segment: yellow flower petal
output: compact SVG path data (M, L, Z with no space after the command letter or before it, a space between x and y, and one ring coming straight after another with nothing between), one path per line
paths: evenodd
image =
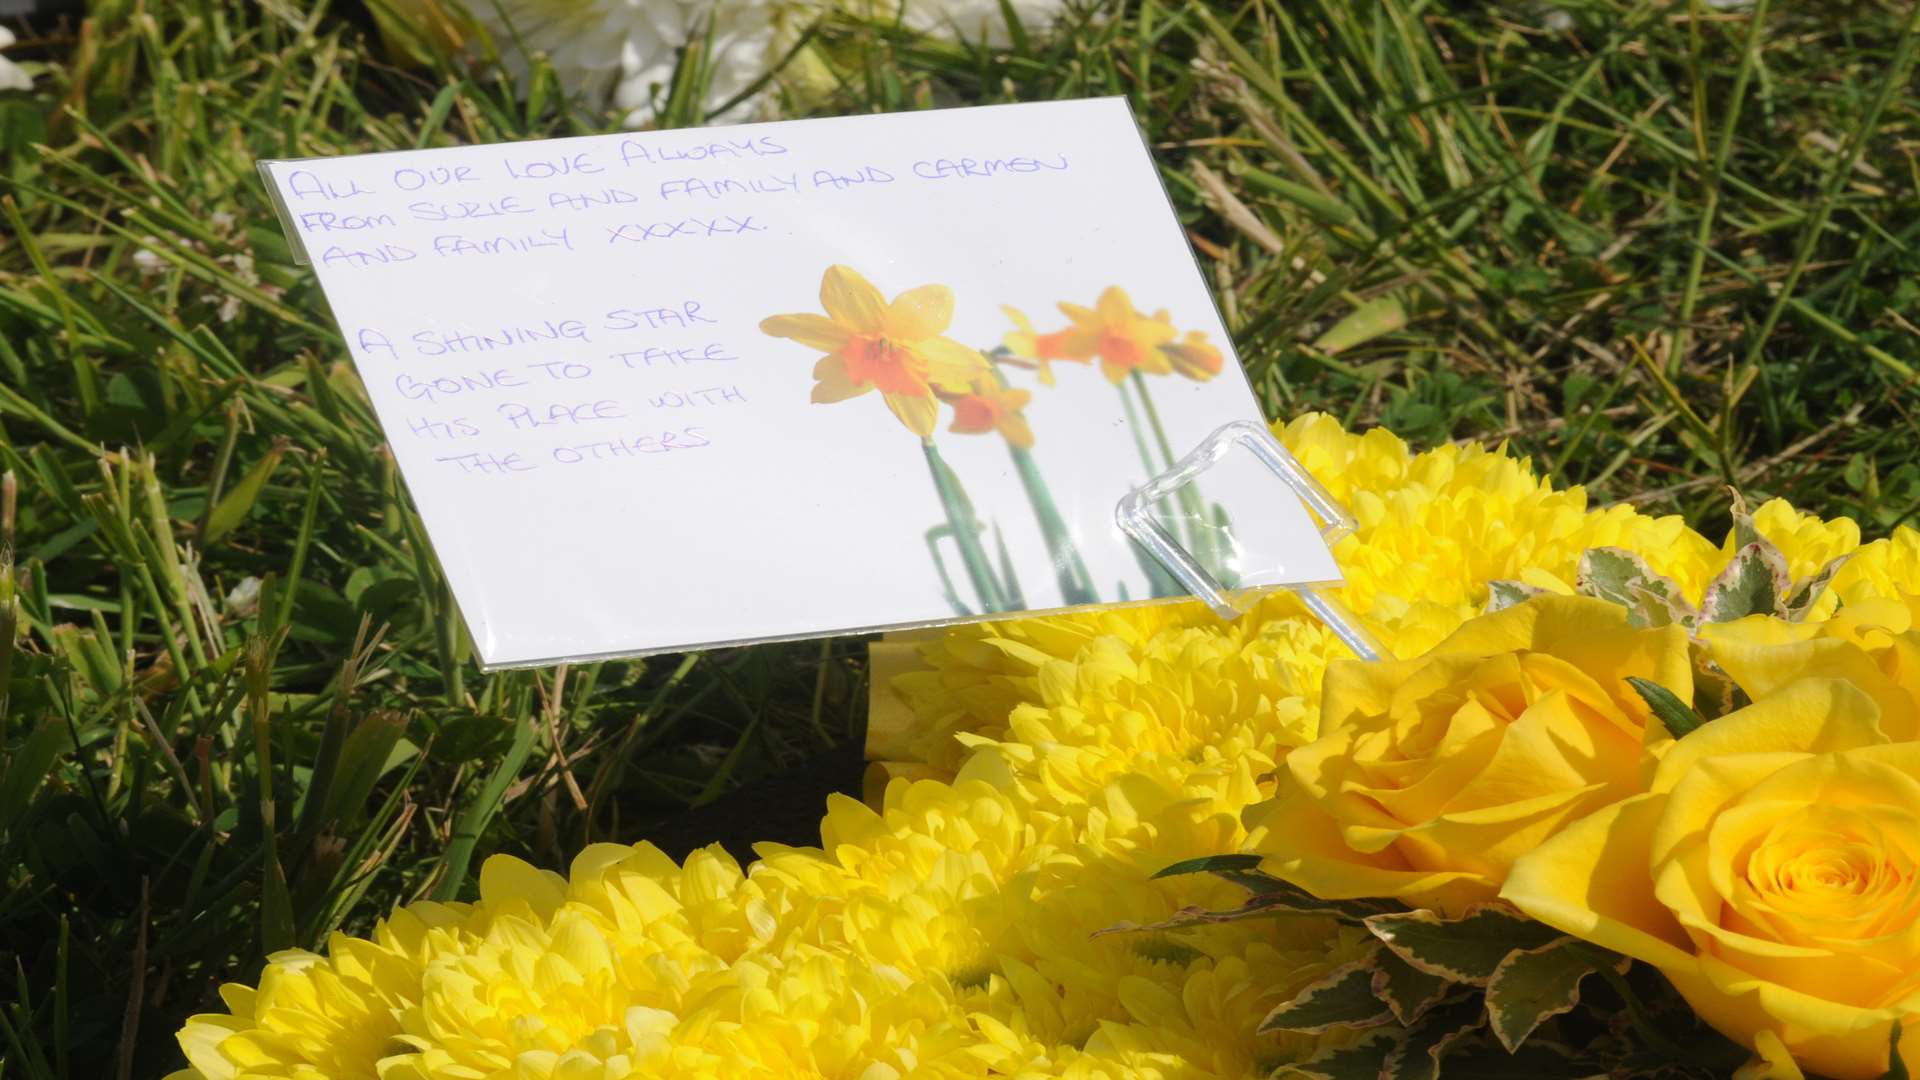
M908 429L923 439L929 439L935 430L938 414L938 404L932 396L888 393L883 395L888 406Z
M1137 312L1126 292L1118 286L1109 286L1101 294L1097 302L1097 309L1100 319L1107 324L1116 328L1137 317Z
M1756 1034L1754 1050L1755 1057L1736 1071L1733 1080L1805 1080L1804 1074L1794 1061L1786 1046L1773 1031L1763 1030Z
M822 357L816 364L812 373L817 381L812 391L811 401L815 403L834 403L862 395L873 389L872 383L854 383L848 374L845 360L839 353Z
M1532 917L1557 929L1667 970L1689 970L1695 965L1686 934L1655 896L1651 883L1649 839L1667 806L1665 795L1650 794L1633 797L1602 809L1573 824L1514 862L1499 895Z
M480 890L483 901L498 910L513 911L524 905L527 912L541 921L548 919L565 901L565 879L551 872L538 869L519 859L504 855L494 855L485 860L480 871Z
M1031 449L1035 443L1035 438L1030 425L1024 417L1017 412L1005 414L999 425L999 431L1011 445L1024 449Z
M809 313L799 313L769 317L760 323L760 330L768 335L794 340L825 352L837 352L844 348L851 336L847 328L823 316Z
M1101 316L1093 310L1080 305L1065 301L1061 301L1057 305L1058 309L1070 319L1077 327L1097 330L1101 322Z
M1663 758L1652 781L1651 791L1669 792L1684 774L1705 759L1742 753L1771 752L1820 753L1888 742L1877 723L1881 712L1871 698L1852 684L1830 679L1805 679L1710 723L1675 743Z
M942 389L954 393L964 393L970 390L975 380L989 373L989 365L984 355L977 350L945 337L932 337L912 343L911 350L928 362L928 378Z
M853 268L836 264L828 269L823 276L820 296L822 307L833 320L855 331L872 334L884 333L888 305L879 290Z
M934 337L945 331L951 321L954 302L952 292L945 285L931 284L912 289L898 295L888 307L886 315L886 332L895 339L911 342Z

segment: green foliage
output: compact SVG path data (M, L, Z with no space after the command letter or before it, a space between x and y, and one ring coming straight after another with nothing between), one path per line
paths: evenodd
M1293 993L1262 1020L1261 1032L1360 1033L1357 1040L1338 1039L1314 1058L1277 1065L1271 1075L1292 1080L1348 1080L1354 1078L1520 1077L1609 1075L1627 1080L1724 1075L1746 1058L1746 1051L1703 1025L1665 979L1625 958L1534 921L1502 902L1479 904L1453 918L1427 909L1408 910L1386 901L1322 901L1257 869L1259 856L1236 854L1189 860L1167 867L1158 876L1211 872L1250 891L1245 904L1225 910L1184 909L1171 920L1145 927L1123 925L1104 932L1160 931L1277 915L1319 917L1364 929L1371 939L1365 953Z
M859 739L861 644L841 641L581 666L566 673L482 673L310 273L294 265L252 167L255 160L609 131L615 120L572 104L538 57L524 98L489 70L468 70L411 41L383 49L360 8L195 1L93 4L85 23L24 39L8 54L46 62L34 90L0 95L0 542L0 866L0 963L24 988L0 1005L0 1047L11 1077L159 1075L177 1063L170 1033L226 979L254 976L266 938L313 946L335 928L362 930L393 902L470 892L473 858L500 849L558 866L587 839L636 839L673 812L778 774L827 745ZM1111 0L1076 7L1060 28L1023 26L1006 48L963 43L834 15L810 28L803 48L819 79L783 81L790 116L1120 93L1132 100L1268 414L1327 408L1355 425L1388 420L1416 439L1505 438L1560 483L1717 523L1722 484L1889 530L1920 511L1920 443L1913 418L1920 196L1904 145L1916 121L1911 11L1892 4L1698 11L1682 0L1564 4L1564 30L1527 10L1461 3ZM1383 944L1373 963L1393 1021L1319 1075L1417 1075L1443 1061L1460 1076L1535 1075L1589 1060L1584 1004L1540 1021L1513 1055L1429 974ZM1716 595L1715 615L1762 604L1802 614L1826 578L1783 586L1762 555ZM705 120L706 48L692 47L659 104L666 124ZM1326 911L1242 865L1251 916ZM1644 573L1626 592L1647 618L1684 618ZM1331 911L1354 922L1391 912L1356 900ZM1564 986L1545 978L1523 996L1551 1008ZM249 642L275 642L251 672Z
M1639 677L1629 676L1627 681L1675 739L1683 738L1704 724L1704 718L1689 705L1667 688L1654 681Z

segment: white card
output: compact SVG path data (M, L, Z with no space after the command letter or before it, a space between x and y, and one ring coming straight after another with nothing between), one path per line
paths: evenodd
M485 666L495 668L907 626L1175 594L1115 526L1115 502L1223 424L1260 413L1124 98L1109 98L563 139L263 164L294 238L313 263ZM1192 498L1166 506L1171 532L1199 546L1227 583L1290 584L1338 580L1338 571L1303 507L1276 493L1251 506L1210 502L1203 483ZM1254 512L1289 539L1282 558L1237 567L1230 519Z

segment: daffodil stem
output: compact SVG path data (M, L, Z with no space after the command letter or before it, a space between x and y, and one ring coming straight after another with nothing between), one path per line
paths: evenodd
M1189 552L1209 573L1220 574L1220 559L1212 520L1195 484L1190 482L1180 487L1178 493ZM1161 463L1154 473L1172 469L1176 459L1145 379L1137 369L1129 376L1161 455Z
M1133 553L1147 577L1150 595L1154 597L1179 596L1183 591L1165 567L1138 545L1131 545ZM1126 415L1128 428L1133 438L1148 479L1163 471L1155 463L1143 437L1139 414L1124 383L1116 383L1115 387L1121 399ZM1162 527L1171 531L1171 522L1167 520L1163 505L1156 504L1154 509Z
M1090 574L1056 505L1030 450L1008 443L1009 452L1028 496L1049 551L1065 604L1098 603L1098 595L1092 584Z
M978 524L957 478L946 465L941 455L931 440L926 440L923 446L934 484L943 504L956 543L983 612L1007 611L1006 599L980 541Z
M1133 370L1129 377L1140 401L1141 407L1161 454L1161 461L1155 472L1171 469L1174 459L1170 443L1153 402L1144 378L1138 370Z

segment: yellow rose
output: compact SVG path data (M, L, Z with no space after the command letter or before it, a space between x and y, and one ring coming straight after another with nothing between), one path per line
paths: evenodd
M1380 663L1336 662L1326 675L1319 739L1288 754L1276 797L1254 819L1253 849L1267 854L1266 869L1324 898L1389 897L1450 912L1495 897L1512 862L1571 821L1640 790L1645 740L1670 741L1626 679L1632 675L1654 680L1689 701L1694 686L1686 636L1682 628L1635 629L1618 606L1580 597L1543 597L1470 621L1422 658Z
M1514 864L1501 895L1537 920L1661 968L1703 1019L1756 1051L1756 1061L1742 1075L1796 1078L1803 1067L1843 1080L1886 1074L1893 1023L1907 1025L1900 1049L1910 1074L1920 1069L1920 743L1887 741L1874 699L1845 680L1806 678L1695 731L1668 749L1648 791L1579 820Z
M1729 623L1707 625L1701 629L1710 655L1754 701L1800 679L1813 677L1845 679L1867 693L1881 709L1881 727L1890 738L1903 741L1920 738L1920 632L1914 631L1914 607L1919 597L1863 599L1846 605L1831 619L1798 624L1767 616L1755 616Z

